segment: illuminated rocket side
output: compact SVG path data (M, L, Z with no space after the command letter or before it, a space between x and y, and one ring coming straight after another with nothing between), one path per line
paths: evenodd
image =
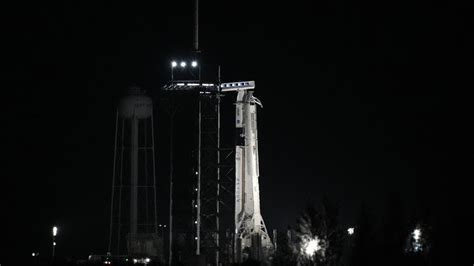
M233 89L224 87L223 91L233 90L237 91L236 114L236 154L235 152L236 166L235 201L235 248L236 262L240 262L249 257L260 261L266 260L273 247L260 211L259 172L258 140L257 127L257 105L262 106L260 101L253 95L253 91L249 90L254 88L254 82L247 83L233 83L242 88L237 88Z

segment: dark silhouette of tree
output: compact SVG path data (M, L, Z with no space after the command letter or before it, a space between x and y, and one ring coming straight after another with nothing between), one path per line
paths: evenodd
M262 263L258 261L251 258L250 258L246 260L240 265L245 266L258 266L262 265Z
M327 265L337 265L341 262L342 257L344 238L346 232L345 229L340 227L338 222L339 216L339 209L337 205L326 197L323 198L322 207L323 221L324 221L326 232L327 245L326 254L326 259Z
M367 266L376 264L374 260L374 254L377 248L375 233L372 217L370 215L365 204L361 204L360 211L357 220L353 237L353 241L350 242L349 248L348 252L350 253L349 257L350 261L349 265L358 266Z
M403 206L399 194L391 193L388 198L386 210L386 214L384 215L383 220L380 244L381 252L377 253L382 257L378 258L380 263L386 265L392 265L396 266L400 265L404 265L405 250L407 237L409 236L410 232L406 224L405 216Z

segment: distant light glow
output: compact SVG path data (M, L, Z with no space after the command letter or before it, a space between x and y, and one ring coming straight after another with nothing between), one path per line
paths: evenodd
M191 66L193 67L197 67L197 61L192 61Z
M410 246L407 249L407 251L419 252L423 251L423 243L424 245L422 230L418 227L416 227L411 234Z
M133 259L133 263L135 264L139 261L137 259Z
M353 235L354 233L354 228L352 227L350 228L348 228L347 231L349 235Z
M36 254L34 253L32 253L33 258Z
M171 64L172 68L178 67L176 66L178 65L176 61L172 61Z
M321 249L320 242L318 238L316 236L316 238L309 240L303 247L304 251L306 255L311 256L313 255Z
M58 231L58 229L55 225L52 230L53 234L53 236L56 236Z
M150 258L146 258L145 261L147 263L149 263L151 261Z
M419 241L421 237L421 230L417 228L417 230L416 228L413 232L413 237L415 241Z
M53 242L53 246L56 246L56 242Z
M186 62L182 61L180 64L180 65L182 68L186 67L187 63L186 65Z

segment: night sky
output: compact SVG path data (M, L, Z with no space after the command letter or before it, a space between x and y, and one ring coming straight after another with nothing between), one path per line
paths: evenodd
M382 215L387 198L395 197L404 202L408 212L421 206L429 209L440 223L454 227L453 235L458 235L472 216L471 170L465 171L472 164L464 154L472 154L464 138L473 119L468 115L471 105L467 94L472 88L474 38L472 12L466 5L450 1L300 1L218 1L203 1L200 7L200 46L204 60L209 64L221 64L223 81L256 80L255 94L263 103L264 108L258 110L260 161L260 185L262 212L268 229L284 229L293 223L308 201L318 203L324 195L340 204L342 225L352 225L361 203L368 205L376 216ZM189 53L192 48L192 1L155 1L151 3L49 3L41 1L34 4L26 3L2 8L2 132L3 154L0 186L1 234L0 264L17 256L28 257L34 250L49 254L51 225L60 225L58 256L84 257L90 253L104 253L107 247L116 103L130 85L137 85L147 90L158 103L160 86L169 81L169 60ZM168 194L166 170L168 145L166 137L157 137L158 178L163 185L157 189L165 199ZM223 109L224 116L233 119L232 94ZM155 131L167 131L166 123L155 119ZM162 209L159 219L166 222L168 209ZM232 135L233 120L223 122ZM184 138L188 132L178 131L175 138Z

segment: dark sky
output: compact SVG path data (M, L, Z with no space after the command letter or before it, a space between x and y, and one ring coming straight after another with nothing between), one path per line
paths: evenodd
M268 228L282 229L293 223L307 201L319 201L324 194L340 204L343 224L351 224L362 201L381 214L388 195L397 195L410 209L422 204L432 209L436 216L451 225L471 212L468 180L472 175L459 170L468 163L461 154L468 149L463 137L470 122L467 92L472 89L474 33L471 9L462 4L449 1L295 1L201 1L200 45L206 62L221 65L223 81L256 80L256 94L265 107L259 110L260 182L262 212ZM115 111L117 99L133 84L141 86L157 99L159 88L169 79L169 60L192 49L192 1L155 1L151 3L52 3L35 3L2 7L2 128L3 150L0 203L2 222L0 260L7 260L15 256L29 256L33 250L49 253L51 225L61 225L59 254L63 256L84 256L92 252L104 252L107 244ZM165 139L157 139L157 155L166 164L167 143ZM232 118L233 105L223 109ZM156 130L161 130L160 121L155 121ZM168 194L166 186L159 193ZM159 219L167 219L164 212Z

